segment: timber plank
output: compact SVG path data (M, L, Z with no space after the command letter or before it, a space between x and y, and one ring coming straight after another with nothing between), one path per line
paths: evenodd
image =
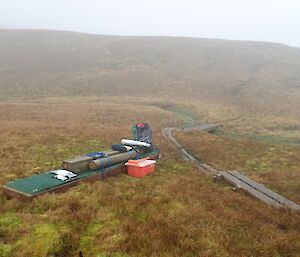
M265 194L257 190L251 186L246 183L245 183L228 172L226 171L220 171L220 173L226 181L235 186L244 190L267 204L276 208L280 208L284 207L282 204L271 198Z
M277 193L267 188L263 185L259 183L258 183L251 179L245 176L237 171L227 171L231 174L241 180L242 180L249 185L255 188L261 192L267 195L283 205L292 209L295 210L299 211L300 209L300 205L299 205Z
M74 158L68 160L64 160L62 163L62 167L65 169L76 173L88 170L89 169L89 165L93 160L94 159L86 155L81 155L83 156L78 156ZM102 152L109 156L114 156L121 153L118 151L111 150L107 150Z
M206 163L202 163L198 162L198 165L212 173L216 175L220 173L219 171L213 168L207 164Z
M174 145L176 149L180 151L185 160L191 161L195 163L198 167L210 172L218 176L221 175L223 179L231 184L236 187L242 189L252 195L271 206L278 208L288 207L294 210L300 211L300 206L267 188L265 186L254 181L236 171L219 171L213 168L207 164L202 162L198 160L191 154L186 151L183 147L172 135L172 130L175 128L166 128L162 130L163 136L167 138Z
M12 183L8 182L7 184L2 187L3 194L10 198L18 198L22 200L30 200L40 195L47 193L61 193L67 191L71 187L75 186L82 182L91 182L122 173L126 173L126 166L122 163L120 164L114 165L110 168L105 168L103 171L103 178L102 175L102 170L91 171L91 170L84 172L80 173L77 179L70 181L65 182L53 180L53 181L58 182L51 186L47 186L42 188L46 183L42 183L40 190L35 192L31 194L27 192L29 190L22 190L17 188L11 187ZM141 158L148 157L152 159L159 159L159 151L155 149L155 152L141 154ZM49 172L38 174L47 177L47 181L43 181L50 183L48 178ZM34 188L39 185L34 185L33 188Z

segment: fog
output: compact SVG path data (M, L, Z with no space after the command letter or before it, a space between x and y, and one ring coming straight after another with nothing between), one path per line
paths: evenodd
M122 35L152 35L183 36L209 38L217 38L277 42L300 47L300 1L294 0L205 0L112 0L25 0L0 0L0 28L9 29L41 29L66 30L99 34Z

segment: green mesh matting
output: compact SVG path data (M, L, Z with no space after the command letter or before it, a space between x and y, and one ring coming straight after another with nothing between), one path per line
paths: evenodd
M54 178L54 174L48 173L50 172L43 173L29 177L15 180L16 181L11 181L6 184L5 187L24 194L26 195L33 196L49 190L60 186L66 184L91 176L102 172L102 170L97 170L95 171L90 170L86 171L77 173L78 176L74 178L67 181L62 181ZM140 154L139 158L144 158L159 153L159 149L154 149L149 152ZM111 169L121 164L119 163L111 166ZM105 172L108 172L109 168L105 168Z

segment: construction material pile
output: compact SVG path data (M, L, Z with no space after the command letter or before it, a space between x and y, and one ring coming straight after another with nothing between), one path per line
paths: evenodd
M32 198L43 193L50 192L62 192L82 181L94 181L98 179L103 179L108 176L115 175L126 172L126 168L125 163L132 159L136 160L144 158L157 159L159 155L159 149L153 146L152 141L152 131L148 124L143 123L132 126L133 140L127 139L122 139L120 144L116 144L112 145L112 149L101 152L93 152L76 157L62 162L62 168L50 171L29 177L8 182L3 188L3 193L10 197Z

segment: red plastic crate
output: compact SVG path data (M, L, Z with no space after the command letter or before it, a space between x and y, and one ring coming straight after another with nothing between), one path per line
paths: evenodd
M127 171L129 176L137 177L141 178L155 171L155 165L156 161L154 160L138 160L134 162L129 161L125 164L127 167Z

